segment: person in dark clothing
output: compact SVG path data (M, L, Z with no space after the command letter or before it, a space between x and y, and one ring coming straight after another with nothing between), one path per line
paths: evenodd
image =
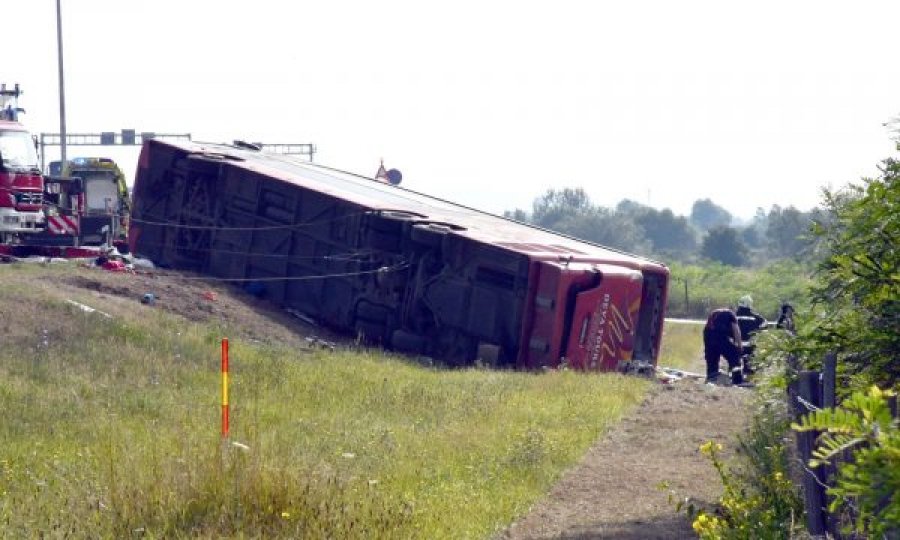
M778 319L776 323L777 328L786 330L790 334L795 334L795 327L793 318L794 310L793 306L790 303L784 302L781 307L781 311Z
M747 375L754 373L750 360L755 349L755 345L752 341L752 337L762 329L766 328L768 324L766 319L752 309L752 297L749 295L744 295L739 299L736 313L738 324L741 334L742 355L744 359L743 373Z
M738 323L741 328L742 334L742 338L746 340L751 334L765 327L767 323L766 319L758 313L754 311L752 305L753 301L751 296L745 295L738 300L738 307L735 313L738 319Z
M728 308L721 308L711 311L703 331L704 349L704 354L707 366L706 383L715 383L718 377L720 357L724 356L728 363L733 385L743 383L743 375L740 358L741 354L741 334L735 312Z

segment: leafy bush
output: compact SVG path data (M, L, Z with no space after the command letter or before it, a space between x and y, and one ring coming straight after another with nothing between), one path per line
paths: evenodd
M873 384L889 388L900 376L900 280L900 161L889 159L883 162L881 177L867 180L842 192L825 192L825 202L830 217L817 223L814 232L822 239L821 245L829 254L818 267L816 284L811 292L817 314L810 329L797 345L813 357L822 357L827 350L838 353L847 378L846 388L865 388Z
M809 465L815 467L827 464L847 451L852 451L852 460L841 464L837 469L837 483L827 491L834 497L828 508L833 512L845 505L854 509L856 531L877 538L896 538L900 531L900 429L897 418L892 418L886 397L893 394L873 386L867 393L857 392L844 401L840 407L812 412L792 427L798 431L823 431Z

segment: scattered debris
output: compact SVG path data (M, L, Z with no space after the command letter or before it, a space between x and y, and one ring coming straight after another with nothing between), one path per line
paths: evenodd
M154 305L156 300L156 296L152 293L147 292L143 295L141 299L141 303L143 304L150 305Z
M202 293L202 297L207 300L212 301L216 301L217 299L217 295L218 294L213 291L205 291Z
M9 257L12 261L10 262L21 262L39 264L48 265L50 264L67 263L68 259L63 258L34 255L23 258L18 258L11 256L4 255L3 257Z
M684 379L703 380L706 376L701 374L668 367L658 367L656 371L658 379L662 382L667 384Z
M125 265L122 261L118 260L109 260L102 263L101 267L105 270L113 272L125 272L127 269Z
M70 299L66 299L66 302L77 307L83 311L87 313L93 313L95 312L107 318L112 318L109 314L86 305L75 301Z
M148 259L133 257L131 260L131 264L136 268L149 269L155 269L154 263Z
M306 343L312 348L326 349L333 352L336 348L336 345L333 343L313 336L305 338Z

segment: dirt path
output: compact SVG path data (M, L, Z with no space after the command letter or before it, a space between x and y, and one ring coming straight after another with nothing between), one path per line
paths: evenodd
M711 439L733 448L734 437L746 423L748 399L752 391L740 388L711 386L685 379L669 385L659 384L638 409L603 437L576 467L568 471L550 493L533 508L529 514L497 537L503 539L670 539L695 537L687 518L675 513L666 493L656 486L667 480L674 491L705 502L713 502L721 492L721 485L714 469L698 452L699 445Z

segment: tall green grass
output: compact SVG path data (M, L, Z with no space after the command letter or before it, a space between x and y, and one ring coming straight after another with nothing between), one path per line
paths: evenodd
M711 309L728 306L735 306L741 296L749 294L754 298L754 308L768 318L775 320L782 302L791 302L800 312L808 310L808 294L813 269L810 263L803 263L786 260L780 260L759 268L738 268L717 264L708 264L701 266L676 263L671 264L671 278L668 299L667 312L669 316L680 317L705 318ZM685 294L685 283L687 283L687 294Z
M506 526L543 495L564 470L578 460L599 435L641 399L648 382L630 377L562 372L530 373L431 369L372 351L303 351L231 340L231 439L223 443L220 436L219 336L215 329L145 309L149 316L113 320L76 310L46 291L37 296L19 287L0 289L0 412L0 537L63 536L101 538L255 537L410 538L483 538Z
M705 362L703 358L703 340L702 335L703 325L690 323L676 322L665 322L664 331L658 365L690 371L705 373Z

